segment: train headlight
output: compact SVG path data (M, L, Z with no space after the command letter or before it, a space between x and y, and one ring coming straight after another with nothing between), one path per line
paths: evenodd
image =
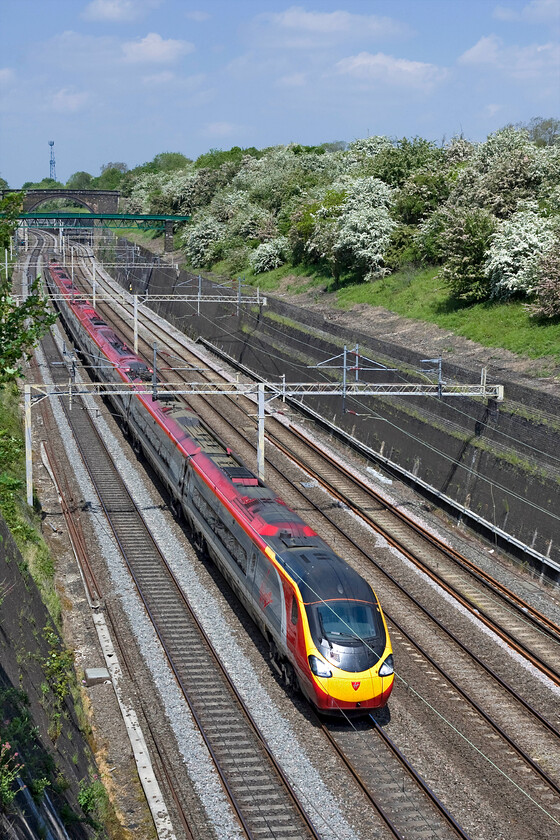
M332 672L327 665L323 662L317 657L313 655L309 655L308 659L311 671L315 675L319 677L326 678L332 677Z
M393 655L389 654L382 664L379 670L379 676L384 677L389 676L394 673L394 668Z

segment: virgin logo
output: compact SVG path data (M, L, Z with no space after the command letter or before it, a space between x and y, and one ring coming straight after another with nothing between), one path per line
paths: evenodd
M362 682L352 682L352 686L355 691L360 687L361 683Z

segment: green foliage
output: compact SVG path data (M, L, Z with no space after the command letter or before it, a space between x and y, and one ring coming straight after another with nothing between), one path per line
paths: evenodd
M193 162L183 154L176 152L165 152L156 155L153 159L151 163L145 165L146 171L161 172L169 172L177 170L185 169Z
M496 219L485 210L480 209L456 208L454 212L449 213L447 226L442 235L442 246L445 263L440 275L447 284L453 296L466 301L486 300L491 295L491 282L485 272L485 259L492 235L496 228Z
M8 193L0 202L0 249L4 250L9 247L11 238L17 227L19 215L22 211L23 204L23 200L20 193Z
M249 156L256 158L261 157L262 153L258 151L255 147L243 148L234 145L229 151L225 151L218 149L213 149L197 158L194 164L196 169L200 169L204 168L213 170L218 169L225 164L233 164L239 168L244 157Z
M515 126L518 129L526 131L531 141L538 147L552 146L560 143L560 120L556 118L549 118L535 117L527 123L520 123Z
M78 802L84 813L86 815L83 821L92 827L97 831L102 831L103 827L111 823L112 814L108 795L103 784L97 774L93 774L90 781L83 779L80 783L80 787L78 795Z
M395 271L405 265L412 263L420 262L420 254L415 240L416 228L412 225L407 225L401 224L395 228L392 232L389 245L384 256L384 264L390 271Z
M122 174L126 173L128 170L128 165L123 162L109 162L102 165L101 168L101 175L102 175L109 171L116 171Z
M416 225L439 207L448 198L450 191L450 181L445 171L433 171L425 169L420 169L410 175L395 198L393 213L395 218L407 225Z
M289 235L293 256L296 262L302 262L310 264L322 262L329 259L328 252L332 244L334 226L341 213L347 197L347 191L339 189L326 189L321 199L304 205L293 215L289 229Z
M376 154L367 167L367 174L378 178L393 187L401 187L412 173L424 167L434 168L443 164L445 157L444 149L438 148L435 144L420 137L415 137L410 140L406 138L395 141L393 145L384 148Z
M309 146L297 143L263 149L250 148L212 149L193 162L180 153L166 152L129 172L124 165L107 164L100 178L114 179L110 184L94 179L94 186L119 186L131 212L171 212L192 216L190 224L177 235L189 266L204 267L236 276L242 274L266 283L279 272L281 260L294 274L313 278L296 282L306 288L324 281L325 288L371 279L378 284L384 275L417 265L419 269L441 264L442 295L461 308L489 298L497 288L530 294L544 235L531 236L522 216L530 202L543 218L560 213L560 120L536 118L526 125L508 126L490 135L484 143L472 143L460 136L440 146L420 137L396 139L378 136L355 140L350 145L340 142ZM542 293L555 295L549 271ZM421 275L406 269L407 277Z
M49 736L55 744L62 731L62 716L64 705L74 679L72 651L60 649L60 637L48 624L44 629L43 634L49 649L47 658L43 663L43 669L46 676L50 695L49 714Z
M0 385L15 380L21 373L21 358L30 358L33 348L50 325L56 321L56 315L49 310L47 299L40 294L39 279L30 284L28 298L20 304L12 297L11 282L4 274L0 278ZM8 248L10 239L17 226L17 219L21 209L21 197L15 194L9 194L0 203L0 212L5 214L0 220L0 248Z
M83 171L78 171L69 177L66 183L66 188L80 190L89 189L92 187L93 177L90 173Z
M84 812L89 815L93 815L99 812L100 808L105 804L106 794L104 787L102 783L96 775L91 783L83 779L80 784L80 789L78 795L78 802Z
M40 743L38 732L31 715L28 698L25 692L11 687L0 687L0 706L2 713L0 724L0 742L10 744L12 757L16 749L21 763L17 774L26 784L35 800L40 800L46 788L58 784L56 765L52 755L44 750ZM2 783L3 769L0 765L0 800L5 800L4 795L9 781L5 775ZM9 762L9 767L13 773L13 762ZM10 786L8 797L14 792Z
M19 753L13 749L9 742L0 743L0 810L5 811L9 808L18 792L19 788L14 784L23 769L24 765L19 760Z
M48 657L44 664L44 669L50 689L55 699L56 706L61 708L68 694L73 678L73 658L70 650L60 650L60 638L53 628L47 625L44 629L43 635L49 649Z
M54 570L52 557L33 523L33 516L25 502L25 469L23 453L24 449L18 406L18 388L13 384L0 387L0 510L26 562L22 572L31 575L39 588L43 599L55 621L60 617L60 604L54 585Z
M99 176L92 180L91 186L93 189L112 190L118 190L125 177L125 173L116 167L105 168L100 176Z
M13 381L22 373L21 363L23 358L29 359L35 346L47 330L57 319L57 315L49 309L48 300L41 295L39 278L29 285L29 296L21 303L17 303L11 293L11 282L4 279L0 280L0 384Z
M560 237L557 237L551 249L540 258L535 273L535 303L529 306L528 310L534 318L543 320L550 319L560 319Z
M22 189L60 189L64 188L64 184L49 177L45 177L39 182L25 182L22 187Z

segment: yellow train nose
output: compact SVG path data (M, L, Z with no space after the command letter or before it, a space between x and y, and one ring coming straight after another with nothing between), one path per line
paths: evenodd
M370 700L374 694L373 689L373 682L370 672L364 672L360 674L354 674L349 677L340 676L340 673L333 669L333 676L329 678L314 677L317 684L324 693L339 701L354 704Z

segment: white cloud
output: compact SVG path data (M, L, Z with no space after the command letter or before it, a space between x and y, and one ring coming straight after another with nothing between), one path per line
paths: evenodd
M560 0L532 0L529 3L520 9L516 9L506 6L497 6L494 10L493 16L499 20L510 21L521 21L529 23L537 23L556 22L560 25Z
M214 137L226 137L231 135L236 132L238 127L235 124L227 122L214 122L206 124L204 128L204 134Z
M71 88L62 88L50 97L50 108L56 112L61 113L76 113L83 109L89 98L89 92L78 92Z
M194 51L194 45L188 42L172 39L165 40L158 33L149 33L145 38L132 42L128 42L122 45L122 49L126 62L133 63L172 63L178 60L181 56Z
M492 66L509 76L521 80L528 80L540 78L544 81L556 78L558 80L560 64L560 45L555 43L533 44L522 47L517 45L507 46L494 34L480 39L475 45L458 58L458 64Z
M93 21L126 22L136 20L142 17L150 10L156 8L160 5L161 0L92 0L83 11L82 16L84 19Z
M166 87L180 88L192 91L200 87L207 78L202 74L196 74L185 77L180 76L170 71L162 71L162 72L142 77L142 81L145 86L153 88Z
M379 37L408 34L410 29L405 25L391 18L372 15L357 15L345 11L323 12L308 12L303 7L293 6L283 12L269 15L269 18L273 24L285 29L293 30L299 33L306 32L322 35L333 35L338 36L342 34L363 35Z
M447 70L434 65L391 56L382 53L372 54L368 52L362 52L357 55L342 59L335 66L339 73L353 76L368 81L382 82L388 85L428 90L447 76Z
M194 10L185 12L185 17L196 22L203 22L209 19L210 15L208 12L200 10Z
M114 37L83 35L72 30L68 30L54 36L37 47L35 51L35 57L48 67L51 75L57 70L61 69L74 75L83 72L94 72L99 75L109 72L115 64L118 47L118 41Z
M150 87L155 87L169 84L176 80L176 76L173 72L167 71L163 71L159 73L143 77L141 82Z
M15 79L15 71L11 68L8 67L4 68L0 68L0 86L7 86L11 84Z
M495 63L498 61L500 52L502 48L502 42L496 35L481 37L476 44L460 56L458 60L460 64L476 64Z
M306 77L304 73L295 73L288 75L284 76L278 79L277 84L278 86L287 87L303 87L306 83Z
M492 117L503 109L503 105L493 103L489 103L484 107L483 112L484 116Z
M251 26L251 41L262 49L279 51L291 49L305 51L332 48L335 44L366 39L368 44L375 40L399 38L412 35L412 30L408 25L392 18L373 15L355 14L341 10L330 12L309 11L299 6L293 6L279 13L268 12L257 15L253 20Z

